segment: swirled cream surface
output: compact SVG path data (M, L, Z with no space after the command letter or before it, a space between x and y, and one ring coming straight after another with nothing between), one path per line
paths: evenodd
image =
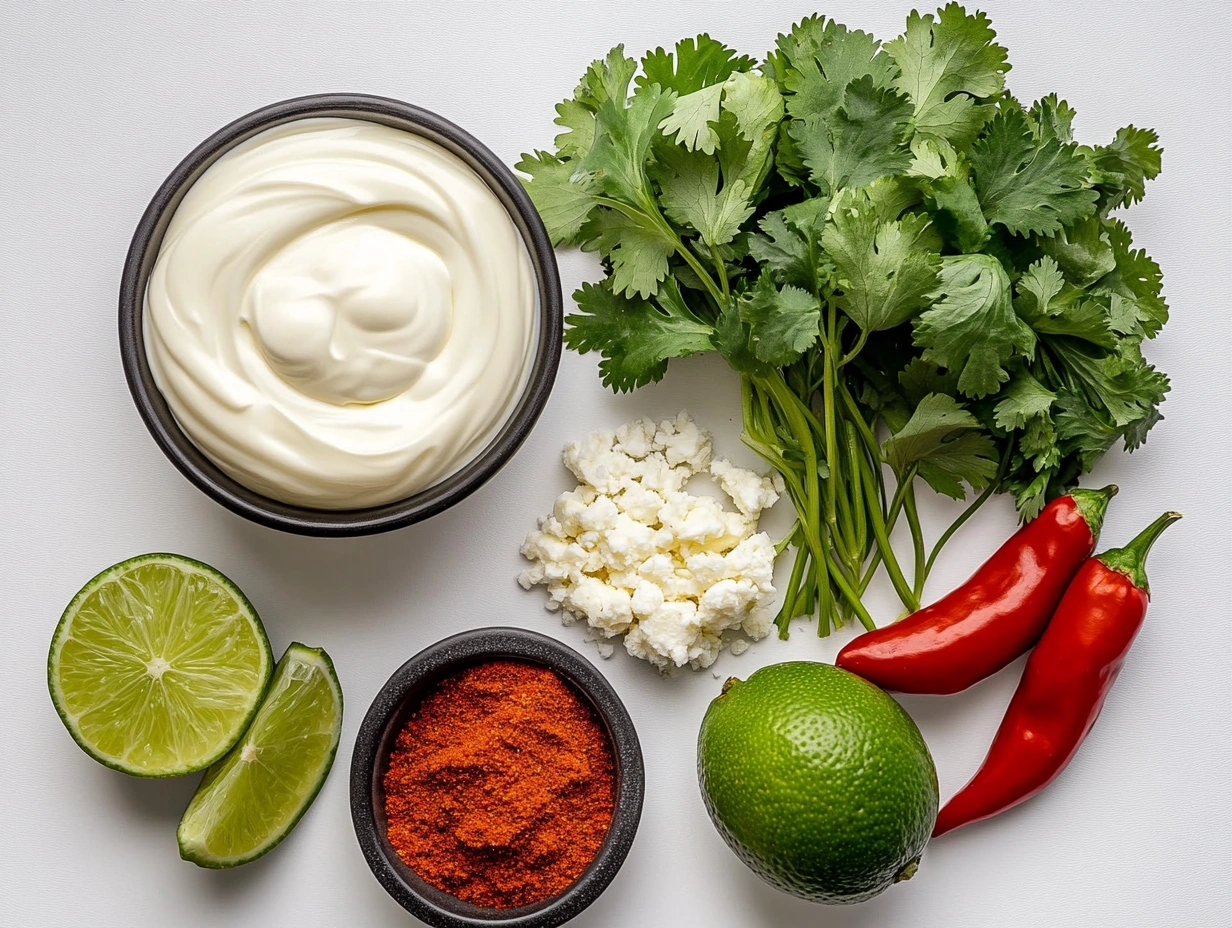
M184 432L223 470L250 489L288 503L320 509L367 508L407 497L459 470L482 452L510 415L528 379L537 327L534 273L524 243L504 205L473 170L447 149L411 133L359 120L303 119L264 131L225 154L191 186L172 218L146 290L144 343L155 381Z

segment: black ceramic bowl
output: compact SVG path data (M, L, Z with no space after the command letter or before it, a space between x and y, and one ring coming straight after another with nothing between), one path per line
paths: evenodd
M565 923L590 905L611 882L631 847L642 812L644 792L644 766L638 737L625 707L611 686L593 665L574 650L547 636L515 628L482 628L449 637L420 652L398 669L376 696L361 725L352 757L350 797L353 823L359 843L373 873L393 898L411 913L434 928L551 928ZM616 769L616 796L612 823L599 853L584 872L563 894L535 905L503 910L483 908L467 903L426 883L399 858L387 839L383 779L397 734L427 688L466 666L503 657L537 663L558 672L592 705L610 737Z
M513 174L487 147L453 123L429 111L393 99L359 94L321 94L291 99L263 107L225 126L198 146L170 173L148 206L131 241L122 276L119 301L119 329L122 361L128 385L143 421L166 456L197 487L230 510L263 525L299 534L335 536L371 534L399 528L432 517L475 491L508 461L531 431L548 398L555 379L561 351L562 301L558 271L550 240L530 200ZM537 279L539 331L531 372L521 398L506 424L478 457L456 474L406 499L371 508L355 510L316 510L283 503L252 491L224 473L186 437L154 382L143 346L143 312L146 287L168 225L187 190L219 157L246 139L276 125L310 117L339 117L360 119L401 129L438 143L466 162L490 187L508 211L523 238Z

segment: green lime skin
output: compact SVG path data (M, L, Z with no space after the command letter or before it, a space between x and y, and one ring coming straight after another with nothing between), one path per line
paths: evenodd
M917 726L897 702L875 685L832 665L799 661L760 668L744 682L731 678L705 713L698 740L698 772L702 797L715 826L732 850L757 874L780 890L819 903L847 904L865 901L914 874L938 813L938 785L934 762Z
M343 696L332 661L325 651L292 642L277 665L265 699L247 731L227 755L209 769L181 819L177 834L181 857L204 868L225 869L256 860L277 846L292 830L316 798L332 767L340 738L343 715Z

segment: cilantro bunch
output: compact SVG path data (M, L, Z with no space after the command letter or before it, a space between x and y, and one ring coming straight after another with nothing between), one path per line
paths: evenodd
M783 475L799 519L779 549L798 549L778 621L782 635L793 616L819 614L821 635L853 615L873 627L860 596L882 563L905 607L914 610L935 556L955 530L994 492L1011 492L1025 520L1075 484L1115 442L1136 449L1156 422L1169 381L1143 358L1141 342L1156 335L1167 319L1159 269L1111 212L1139 200L1161 166L1156 134L1129 126L1101 147L1074 143L1072 108L1052 94L1026 108L1004 89L1010 65L986 17L952 3L933 15L910 14L904 34L887 44L817 15L794 25L761 64L702 34L634 61L619 47L591 65L571 98L558 105L556 151L529 154L517 165L555 243L599 253L607 276L578 290L564 339L577 352L599 352L603 383L622 392L662 378L670 358L717 350L740 376L745 442ZM927 553L916 510L916 478L955 500L979 494ZM910 578L888 539L900 517L909 524L914 551Z

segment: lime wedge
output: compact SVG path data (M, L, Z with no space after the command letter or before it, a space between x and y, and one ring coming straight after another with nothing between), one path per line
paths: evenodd
M167 777L204 769L225 753L246 730L266 689L273 661L265 631L252 605L229 579L205 564L173 554L150 554L123 561L98 574L82 588L67 607L54 634L47 663L50 696L67 729L82 749L103 764L140 777Z
M289 833L316 797L331 768L339 741L342 718L342 695L331 660L324 651L292 643L278 663L266 697L245 736L230 753L209 770L181 819L178 836L181 857L203 867L226 868L249 862L269 852Z

